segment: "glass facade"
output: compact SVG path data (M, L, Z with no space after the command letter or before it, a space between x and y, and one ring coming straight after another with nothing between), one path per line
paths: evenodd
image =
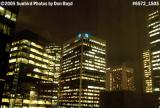
M61 67L62 69L60 79L60 107L63 108L67 108L65 107L72 108L78 108L76 107L83 108L99 108L99 104L100 94L101 91L105 90L106 70L106 42L104 41L89 35L86 33L82 33L84 34L78 34L78 36L74 39L68 42L63 45L62 58L62 62Z
M58 85L54 79L54 73L55 75L54 66L55 64L53 55L47 53L44 46L41 44L39 42L24 38L25 39L16 39L18 40L12 42L11 45L10 55L9 64L9 69L7 73L7 76L3 94L2 103L1 108L8 108L12 107L17 108L46 108L51 107L55 105L57 105L57 87Z

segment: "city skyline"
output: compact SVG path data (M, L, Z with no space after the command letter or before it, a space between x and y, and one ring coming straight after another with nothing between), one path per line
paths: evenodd
M29 29L37 33L43 37L54 41L58 44L62 44L66 39L74 37L75 33L82 32L89 32L107 41L108 45L108 52L107 57L108 61L108 65L118 65L124 62L128 62L132 64L135 69L135 73L136 79L135 81L137 81L136 86L138 90L142 91L142 84L138 82L142 82L141 78L143 75L139 73L143 70L141 66L141 54L138 52L143 50L142 49L149 45L145 41L147 40L145 28L145 13L147 13L147 10L154 8L149 6L148 9L145 7L134 7L130 1L126 2L122 2L108 1L108 4L103 0L99 2L95 0L93 2L89 2L79 1L75 2L75 6L66 8L67 7L58 8L60 7L20 7L18 16L17 20L17 24L16 31L20 31L24 29Z
M74 37L76 33L81 32L89 32L107 41L108 46L108 52L107 57L108 61L108 65L115 65L113 64L119 65L124 62L128 62L134 66L135 70L136 82L136 86L140 92L142 89L142 84L138 82L142 82L141 78L143 75L139 73L143 70L141 66L141 54L139 53L143 48L147 46L146 40L147 40L145 28L146 23L145 20L145 14L150 8L152 9L153 7L139 7L133 6L131 1L126 0L122 1L110 0L107 1L103 0L100 1L94 0L91 3L89 0L85 1L81 0L82 1L74 1L75 5L72 7L21 7L20 12L18 19L17 26L17 32L24 28L26 29L30 29L46 38L50 40L54 40L58 44L63 44L67 40Z
M9 107L19 106L32 107L55 107L59 106L64 107L99 107L100 92L104 91L109 93L107 89L107 81L109 80L110 91L131 91L143 94L147 96L147 92L153 93L152 97L157 98L155 93L159 93L160 89L159 82L159 74L158 74L160 66L159 52L160 30L159 25L160 17L160 8L156 6L147 7L143 6L136 6L130 1L103 0L83 1L84 0L79 1L73 0L74 4L73 6L66 7L64 6L60 7L26 6L12 8L8 7L0 6L0 30L1 57L0 62L2 66L0 67L3 74L0 74L0 85L5 87L0 92L0 97L2 97L2 107L10 106ZM106 78L107 74L109 74L109 78Z

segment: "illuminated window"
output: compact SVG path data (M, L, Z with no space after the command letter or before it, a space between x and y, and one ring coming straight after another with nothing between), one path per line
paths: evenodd
M11 12L7 10L6 9L5 17L9 19L11 18Z
M160 39L158 39L156 40L149 43L152 44L160 42Z
M41 46L33 42L31 42L31 46L32 44L33 46L38 48L43 49Z
M16 59L10 59L9 62L10 63L16 62Z
M4 8L0 6L0 15L2 15L3 17L5 10Z
M40 54L38 55L42 55L42 52L39 52L38 50L31 48L30 50L35 53ZM48 57L47 54L46 57Z
M18 47L15 47L11 48L11 51L14 51L18 49Z
M29 64L34 64L35 62L31 60L29 60Z
M12 21L16 21L16 14L12 13L11 19Z
M15 41L17 42L12 42L12 46L13 45L19 44L19 41Z
M155 88L154 91L160 91L160 88Z
M29 57L34 58L34 55L32 54L30 54Z
M27 65L28 61L26 58L18 58L17 61L18 62L26 63Z
M26 40L21 40L21 44L22 43L29 45L30 45L30 41Z

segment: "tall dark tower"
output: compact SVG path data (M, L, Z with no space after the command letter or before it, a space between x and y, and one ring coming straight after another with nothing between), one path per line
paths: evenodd
M8 44L12 38L14 34L16 23L16 19L18 12L18 7L4 7L0 6L0 89L1 87L0 92L0 98L1 98L3 90L3 88L5 80L5 76L7 72L8 63L9 57L9 44ZM1 100L0 103L1 105Z
M103 40L97 38L87 33L81 33L83 34L78 34L77 37L71 40L63 45L62 58L62 69L60 79L60 106L63 108L69 107L70 108L99 108L100 92L104 90L105 90L106 70L106 42Z

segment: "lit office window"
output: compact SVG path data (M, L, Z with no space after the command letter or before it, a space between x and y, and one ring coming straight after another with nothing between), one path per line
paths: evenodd
M31 45L34 45L32 46L42 49L44 48L39 45L33 42L31 42Z
M11 19L11 12L7 10L6 9L5 16L6 18Z
M0 6L0 15L2 15L3 17L5 10L4 8Z
M30 45L30 41L26 40L21 40L21 44L22 43L29 45Z
M16 62L16 59L11 59L10 58L9 63L13 63Z
M16 14L12 13L11 19L12 21L16 21Z

